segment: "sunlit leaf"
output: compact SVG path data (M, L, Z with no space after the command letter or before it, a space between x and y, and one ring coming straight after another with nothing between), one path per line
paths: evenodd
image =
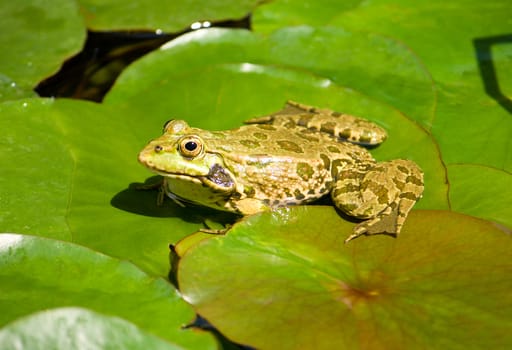
M0 142L3 151L0 155L0 164L5 165L0 176L0 197L2 201L2 210L0 214L0 230L6 232L17 232L61 239L75 242L108 254L133 261L145 270L163 276L168 274L168 245L202 226L202 218L169 202L165 206L157 207L157 192L136 190L131 184L144 182L152 174L137 162L137 154L150 136L141 136L138 125L141 115L135 112L115 110L94 103L66 100L29 99L0 104L0 124L4 134Z

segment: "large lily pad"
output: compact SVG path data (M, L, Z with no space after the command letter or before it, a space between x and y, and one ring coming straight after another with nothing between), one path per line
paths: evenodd
M4 325L17 318L45 309L73 305L87 308L103 314L115 315L133 323L143 330L185 347L214 348L214 342L208 334L197 334L190 330L183 330L183 326L193 321L194 313L169 283L160 278L151 277L130 263L109 257L70 243L44 238L11 234L0 234L0 283L2 290L0 324Z
M138 349L142 348L164 350L176 350L184 348L164 341L141 330L133 324L118 318L105 316L82 308L61 308L44 311L22 318L8 325L0 330L0 344L7 349L23 348L28 349L60 349L64 350L71 349L108 349L112 348L133 349Z
M179 263L178 276L180 289L185 299L230 339L261 349L289 349L308 348L323 349L346 348L507 348L512 346L512 337L509 331L512 326L512 282L509 277L512 272L512 263L510 259L511 237L490 223L458 214L441 211L416 211L411 214L398 240L383 235L358 239L348 244L342 243L354 225L341 220L335 211L327 208L310 206L283 210L252 217L237 225L224 236L202 240L186 252Z
M170 42L162 47L164 54L157 52L143 59L126 71L118 82L115 90L108 96L108 100L123 99L123 95L143 90L155 80L169 79L169 76L161 74L187 70L197 66L210 66L221 63L254 63L305 70L340 84L363 92L376 99L393 105L428 129L431 124L435 102L435 97L430 77L416 57L402 44L379 35L353 32L333 27L321 27L317 28L302 26L300 27L284 28L268 36L257 35L243 30L227 30L219 29L203 30L188 34ZM154 75L155 66L159 67L161 75ZM254 93L266 93L263 89Z

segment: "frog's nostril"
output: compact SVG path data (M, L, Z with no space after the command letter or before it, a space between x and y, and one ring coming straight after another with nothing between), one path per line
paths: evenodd
M160 145L156 145L154 148L155 152L159 153L163 151L163 147Z

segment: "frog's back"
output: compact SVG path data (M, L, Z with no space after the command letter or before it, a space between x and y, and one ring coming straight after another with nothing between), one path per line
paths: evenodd
M262 124L244 126L228 131L211 132L209 137L203 137L210 150L222 153L225 158L250 162L255 155L271 157L275 159L282 159L287 162L304 160L309 161L322 158L354 160L363 159L373 159L367 150L360 146L338 140L324 133L309 130L299 126L292 128Z
M346 142L339 142L323 133L313 132L301 127L293 128L261 124L243 126L234 130L210 133L211 137L205 141L211 151L215 151L221 154L227 166L234 174L246 195L262 199L270 199L273 206L282 203L294 203L298 204L322 197L331 190L334 176L340 167L351 166L355 163L362 162L373 162L373 158L366 149Z

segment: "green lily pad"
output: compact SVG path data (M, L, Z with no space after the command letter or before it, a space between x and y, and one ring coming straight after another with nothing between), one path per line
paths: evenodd
M68 307L39 312L17 320L9 324L0 330L0 344L7 349L21 348L32 349L101 349L111 348L134 349L146 348L147 349L176 350L184 348L162 340L143 331L133 324L119 318L105 316L82 308Z
M153 175L137 162L136 155L150 137L140 135L137 125L142 116L134 112L117 110L89 102L61 100L29 99L2 103L0 107L0 124L4 134L0 141L3 151L0 155L0 164L4 165L0 179L0 197L2 201L2 210L0 214L0 231L37 235L75 242L113 256L132 261L145 270L160 276L166 276L168 272L168 245L201 228L203 218L197 214L201 211L188 211L169 202L163 207L157 207L157 191L137 191L132 184L141 182Z
M214 2L206 2L198 0L148 1L136 1L108 0L104 1L92 0L78 0L88 27L97 30L122 30L131 29L162 30L166 32L176 32L181 31L190 26L193 22L202 21L236 20L246 16L261 1L257 0L218 0Z
M169 283L160 278L151 277L130 263L109 257L74 244L45 238L12 234L0 234L0 283L2 289L0 325L4 325L13 320L44 309L73 305L90 309L100 313L118 316L135 324L143 330L185 347L214 348L214 342L210 335L197 333L181 328L194 320L195 314Z
M317 28L302 26L304 27L285 28L267 36L263 36L240 30L211 29L194 32L171 41L162 47L166 54L157 52L141 60L125 71L113 92L108 96L107 100L122 99L124 95L146 89L152 82L152 71L158 66L161 74L154 77L160 79L170 78L165 74L191 69L196 66L210 66L221 63L254 63L305 70L316 75L330 79L339 84L362 92L373 98L393 105L428 129L431 125L435 101L431 78L416 57L402 44L385 37L364 33L352 32L333 27L323 27Z
M341 13L355 9L362 5L361 0L346 0L342 1L334 0L275 0L264 4L256 9L253 15L253 26L256 31L268 33L280 28L307 25L319 27L327 25Z
M235 226L224 236L203 240L188 249L178 265L178 281L183 296L202 315L231 340L259 348L295 349L300 348L330 349L343 348L507 348L512 346L512 337L509 331L512 326L511 259L512 238L491 223L446 211L412 211L398 240L385 236L362 237L347 244L342 243L354 225L341 219L332 208L309 206L270 212L251 217Z
M453 209L466 214L484 218L510 227L510 219L512 216L512 196L508 194L512 186L512 178L511 174L500 170L479 165L463 164L455 164L448 167L450 183L454 184L450 187L450 197L454 197L453 204ZM471 190L475 185L480 191ZM486 195L481 195L481 191L485 191Z
M337 4L331 0L316 1L315 8L325 8L312 14L309 7L310 1L278 0L258 8L254 16L255 31L269 32L282 29L298 23L335 26L347 30L382 35L397 42L403 43L417 59L431 78L435 101L430 128L439 147L445 164L464 164L479 165L504 171L510 173L512 166L509 141L512 130L510 119L512 108L510 94L512 87L508 72L511 68L512 47L510 36L510 3L506 0L477 1L467 0L453 3L440 0L431 1L379 0L368 2L351 1ZM479 188L477 179L473 182L466 180L467 188L489 201L485 188ZM368 83L366 94L373 94L372 85ZM458 196L450 195L452 202L457 206ZM382 90L381 84L374 84L373 90ZM506 183L501 182L497 187L505 187ZM452 184L458 188L462 184ZM509 227L512 222L507 220Z
M0 12L2 19L0 23L0 31L5 34L0 36L0 45L3 49L0 58L0 101L35 96L34 89L38 82L56 72L64 60L80 50L86 35L86 30L75 1L55 0L49 5L47 1L36 0L17 2L1 1L0 6Z

